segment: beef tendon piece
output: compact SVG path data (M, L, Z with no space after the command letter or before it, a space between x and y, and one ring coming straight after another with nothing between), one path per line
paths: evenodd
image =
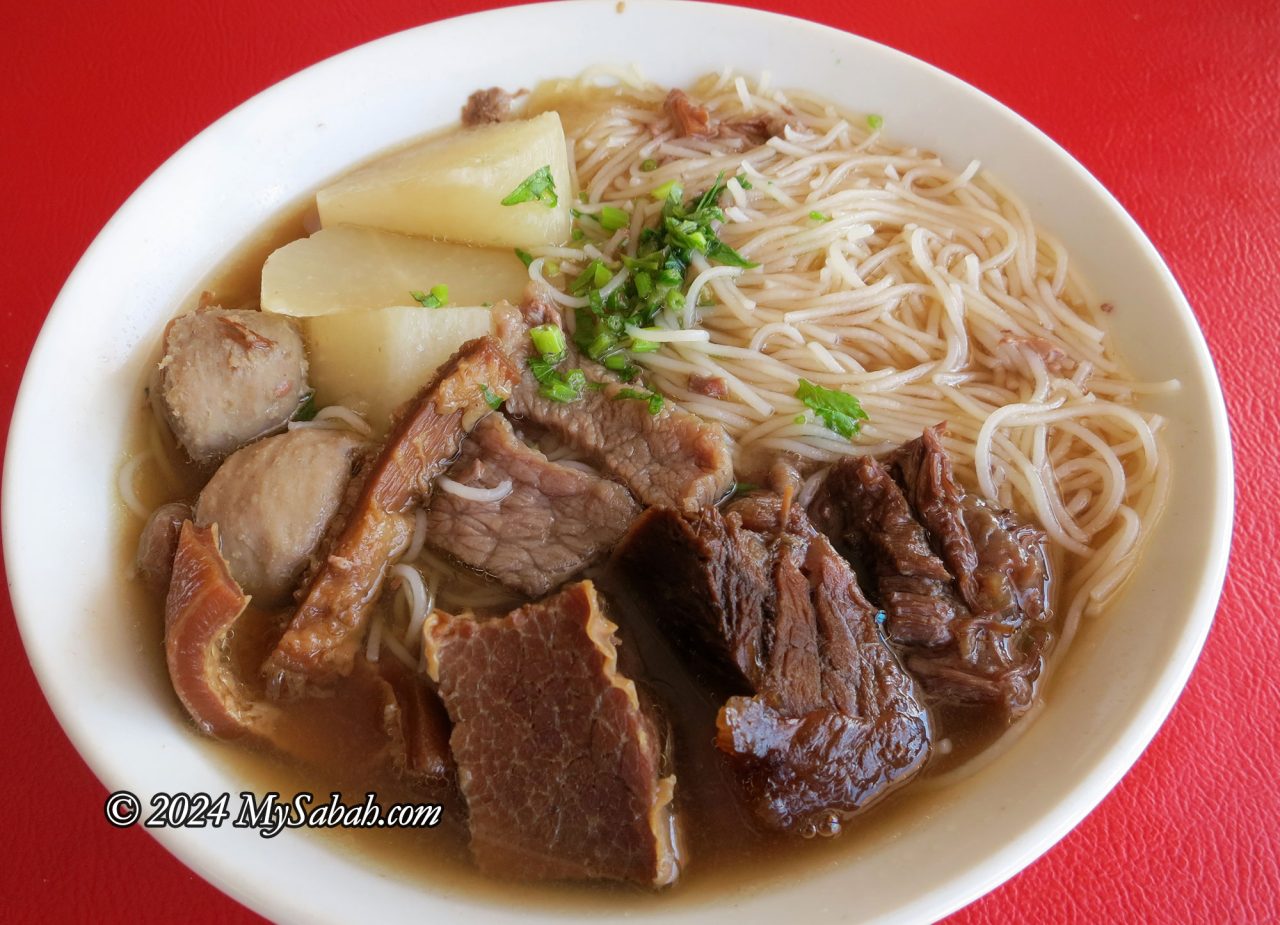
M580 399L565 404L542 396L539 383L526 366L530 348L529 327L545 323L561 324L558 312L532 288L519 309L505 306L495 311L498 336L525 373L507 405L508 413L545 430L578 452L587 462L623 484L644 505L664 505L691 512L718 502L730 489L734 478L728 440L723 428L667 403L656 413L651 413L647 402L622 395L625 389L645 391L643 382L622 383L612 373L578 354L570 344L564 368L581 368L592 386L584 390Z
M669 509L651 509L637 521L616 552L614 562L648 603L652 617L666 633L685 643L680 647L695 669L703 659L735 675L742 693L728 699L718 714L716 743L736 772L746 802L765 828L808 835L838 833L842 822L911 778L923 765L929 753L930 724L911 681L881 637L875 609L864 599L852 570L798 507L775 495L763 493L730 505L724 514L712 509L691 516Z
M178 317L169 323L164 334L164 355L157 368L159 407L175 438L195 463L203 465L214 463L250 441L285 426L306 396L308 364L302 338L294 319L266 312L209 308Z
M532 879L610 879L660 888L676 881L681 865L679 838L672 803L676 778L663 775L660 731L642 708L634 683L617 671L616 626L603 614L593 585L586 580L499 619L484 621L434 612L423 633L429 666L454 726L450 742L458 770L458 784L467 802L473 855L480 869L499 876Z
M1048 568L1042 531L958 486L942 442L942 426L925 430L922 437L903 446L887 466L869 458L844 460L833 467L812 506L816 520L838 545L869 557L875 572L878 598L886 610L889 638L901 648L910 670L935 702L996 706L1012 721L1032 706L1045 655L1052 642Z
M165 610L165 649L167 666L175 692L201 732L219 738L235 738L248 735L269 740L280 715L275 707L258 699L236 673L228 652L230 635L250 602L233 578L219 550L217 524L199 528L189 520L181 524Z
M428 501L434 480L458 452L464 436L491 410L486 396L507 397L519 374L492 337L469 340L440 370L399 419L367 477L345 524L317 569L286 632L262 669L276 694L301 692L309 682L324 682L349 673L388 568L394 557L408 545L412 531L411 507Z
M450 479L468 487L484 490L510 485L508 493L499 500L480 500L442 490L435 493L427 518L427 534L434 546L472 567L491 574L507 585L531 597L541 597L587 567L619 540L640 509L622 485L584 471L549 461L545 455L522 442L504 417L495 413L476 426L448 474Z

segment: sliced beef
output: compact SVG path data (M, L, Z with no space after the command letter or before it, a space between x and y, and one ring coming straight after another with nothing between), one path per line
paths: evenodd
M304 572L309 569L329 523L341 504L354 464L366 444L350 433L335 430L299 429L262 439L228 456L202 490L195 508L195 522L200 525L219 524L223 550L237 583L261 606L276 606L288 602Z
M766 828L788 832L835 834L843 821L917 773L930 751L927 715L915 697L913 684L879 634L875 609L863 598L852 570L788 497L764 493L731 505L724 515L712 508L691 516L666 508L652 508L639 518L616 552L615 562L648 604L652 617L694 663L706 658L736 681L741 695L730 697L718 714L716 744L736 771L747 803Z
M177 548L182 524L191 517L191 506L184 502L170 502L162 505L152 512L141 533L134 561L134 572L153 593L162 596L166 594L170 584L173 562Z
M250 441L285 426L308 392L306 352L296 321L283 315L254 311L207 308L176 318L165 328L164 355L158 367L158 390L161 411L176 439L194 462L204 465L216 462Z
M934 427L903 447L889 467L869 458L844 460L833 467L811 508L820 527L850 554L869 557L876 575L877 596L886 611L888 635L904 652L908 668L936 702L998 706L1010 720L1024 713L1034 701L1036 683L1052 640L1047 561L1042 531L959 487L941 441L941 427Z
M219 738L234 738L247 735L269 739L279 718L276 708L257 699L237 674L228 652L230 637L250 601L232 577L225 559L219 551L218 526L199 527L188 520L181 525L165 610L165 642L166 662L175 692L201 732Z
M485 337L467 342L442 368L396 423L381 453L364 482L354 506L320 566L316 570L300 606L278 646L262 668L276 692L298 693L308 683L348 675L386 572L394 556L408 544L412 530L411 506L428 502L434 480L458 452L464 436L491 410L485 396L507 397L519 374L493 338Z
M461 122L466 127L502 122L510 118L511 112L512 96L499 87L476 90L468 99L462 110Z
M523 607L502 618L482 622L435 612L423 633L429 668L454 724L450 742L468 809L472 852L480 869L506 878L623 880L653 887L669 885L679 875L680 859L672 805L675 777L663 775L660 731L642 709L634 683L617 670L616 626L604 616L592 583L580 582L541 602Z
M627 491L617 483L577 469L551 462L540 452L523 443L503 416L495 413L476 426L447 476L461 485L489 490L508 483L511 491L499 501L478 501L443 490L435 492L428 514L427 534L432 544L466 564L486 572L531 597L542 596L591 564L619 540L640 510Z
M684 511L694 511L717 502L733 484L732 460L724 430L668 403L656 414L651 414L647 402L622 397L623 389L644 389L642 382L623 383L602 367L578 355L570 345L566 368L581 368L594 387L586 388L580 400L564 403L541 396L539 383L525 365L531 348L528 331L532 325L561 322L555 307L539 299L535 290L517 310L507 306L495 311L499 335L510 354L525 370L507 405L507 412L545 430L575 449L585 460L627 487L642 504L671 506Z

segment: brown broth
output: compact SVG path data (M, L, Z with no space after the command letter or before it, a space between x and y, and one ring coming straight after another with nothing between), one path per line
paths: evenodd
M715 714L727 695L712 678L697 676L617 589L611 575L596 575L610 603L610 614L620 626L622 666L640 664L634 674L672 724L671 750L678 779L676 801L684 823L687 863L677 887L657 893L611 884L534 884L494 880L477 872L469 862L460 796L445 799L443 824L433 829L323 829L311 831L380 873L420 885L424 891L461 895L504 906L533 905L581 914L618 911L633 906L690 907L762 891L804 873L850 861L892 830L924 824L930 800L912 800L912 785L897 790L846 826L840 838L804 840L760 833L737 800L729 770L714 748ZM434 797L397 778L378 757L383 744L374 706L364 692L348 688L329 698L300 701L284 708L298 735L289 736L294 758L243 745L200 739L206 753L259 795L275 791L286 801L303 790L321 795L339 791L346 803L360 803L368 791L377 793L379 802L430 802ZM270 251L307 234L311 196L284 209L229 256L180 304L178 314L193 309L206 289L225 307L257 306L261 267ZM170 499L192 499L207 475L191 470L167 437L157 435L147 400L141 400L129 446L135 453L162 440L165 457L180 478L168 481L154 463L143 466L136 483L138 497L150 508ZM957 768L997 739L1003 728L976 711L955 710L934 715L935 742L950 740L949 754L935 753L921 779ZM165 688L168 684L163 651L163 603L134 585L139 643L149 654ZM260 631L246 633L238 658L248 665L259 663L278 615L251 612L245 618L258 624ZM128 513L119 534L121 570L127 572L142 524ZM1065 587L1067 576L1058 573L1058 588Z

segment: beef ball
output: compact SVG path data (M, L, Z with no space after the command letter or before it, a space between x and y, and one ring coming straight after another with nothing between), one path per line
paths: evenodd
M252 443L226 458L200 494L194 514L197 525L219 524L223 553L236 580L258 605L273 606L287 602L320 545L328 525L342 503L355 462L366 445L349 432L314 428L297 429Z
M306 355L302 337L294 320L283 315L247 310L201 309L173 320L165 330L164 355L157 370L161 410L175 437L196 464L214 463L252 440L286 425L308 391Z

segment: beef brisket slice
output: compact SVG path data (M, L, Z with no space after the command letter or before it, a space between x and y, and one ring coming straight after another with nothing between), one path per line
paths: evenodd
M504 417L495 413L480 423L463 446L462 453L447 475L463 485L486 489L510 482L511 492L500 501L477 501L444 491L435 492L428 514L427 534L432 544L465 564L493 575L507 585L532 597L541 596L579 573L619 540L640 510L623 486L580 470L549 461L542 453L523 444Z
M577 354L571 345L562 368L581 368L594 387L586 388L579 400L561 403L541 395L538 381L527 368L530 325L561 322L555 308L529 297L519 310L507 307L495 312L500 340L525 371L506 406L508 412L547 431L579 453L581 457L627 487L644 506L663 505L691 512L715 503L728 491L734 480L730 450L723 428L667 403L653 415L646 401L619 397L625 389L644 390L643 382L623 383L604 368Z
M654 621L687 641L686 657L737 667L747 692L729 699L719 713L717 744L735 770L747 802L758 819L769 829L805 833L838 831L840 823L916 773L928 755L929 731L926 713L915 698L913 685L879 635L875 612L862 595L851 569L798 508L788 508L775 496L759 496L722 514L712 509L690 517L668 509L646 512L619 546L615 560L639 594L649 595L660 581L669 587L647 598Z
M529 879L612 879L660 887L675 881L679 867L671 804L675 777L662 777L660 734L641 708L634 683L617 672L614 625L602 614L593 584L582 581L541 602L523 607L502 618L483 622L436 612L425 629L428 663L454 725L450 743L469 812L472 852L479 867L492 874Z

